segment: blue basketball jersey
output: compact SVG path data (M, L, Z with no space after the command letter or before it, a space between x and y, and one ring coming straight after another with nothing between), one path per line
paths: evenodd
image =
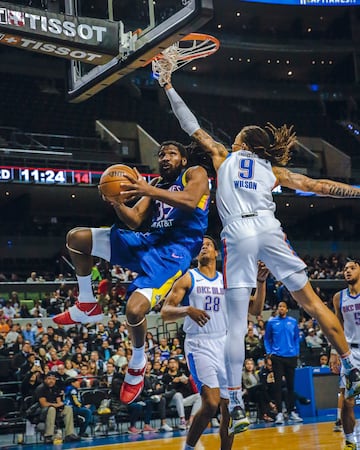
M203 236L207 229L208 221L209 195L204 195L200 200L197 206L193 211L189 211L171 206L159 200L154 200L154 205L149 238L150 242L163 242L163 240L182 243L189 250L193 257L196 257L201 248ZM175 181L170 184L163 184L160 182L156 187L166 189L173 192L183 191L186 184L186 170L179 175Z
M204 195L195 209L191 211L170 206L163 202L155 200L150 229L147 233L119 229L113 225L110 236L111 250L111 263L130 268L139 274L128 290L129 293L136 288L151 288L160 290L156 302L171 288L172 283L189 268L192 258L197 256L201 248L204 234L207 228L208 218L209 195ZM183 171L175 181L166 185L157 184L157 187L174 191L182 191L186 185L186 171Z

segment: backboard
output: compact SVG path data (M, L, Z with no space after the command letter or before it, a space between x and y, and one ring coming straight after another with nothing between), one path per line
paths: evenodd
M105 64L99 65L88 64L83 61L70 61L68 76L68 100L72 102L79 102L83 101L137 69L146 65L151 58L187 34L195 31L212 18L213 8L213 0L104 0L100 2L85 0L65 0L65 11L68 15L106 20L118 24L119 36L115 37L118 43L118 54Z

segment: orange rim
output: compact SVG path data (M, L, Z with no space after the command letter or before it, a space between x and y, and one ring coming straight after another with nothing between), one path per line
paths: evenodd
M205 50L199 50L197 53L197 48L194 48L194 53L189 55L180 56L179 59L181 61L190 60L208 56L214 53L219 49L220 45L220 41L213 36L205 34L199 33L190 33L179 40L178 42L189 41L210 41L215 45L211 49ZM160 59L164 57L162 53L160 52L145 63L144 66L148 65L151 62L155 60Z

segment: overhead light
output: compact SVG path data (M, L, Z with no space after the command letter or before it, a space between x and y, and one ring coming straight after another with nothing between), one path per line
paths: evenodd
M308 33L311 33L312 32L312 28L310 26L307 30Z
M251 59L249 57L247 60L247 63L250 63L251 61Z
M269 60L268 58L267 63L270 64L271 62L270 58Z
M219 29L223 28L222 27L222 24L218 24L217 27Z
M290 69L287 74L289 75L287 76L292 76L293 74L293 73Z
M229 58L231 62L232 60L233 62L234 58L232 56Z
M197 70L197 66L192 66L191 69L192 71L196 71Z
M239 17L241 16L241 13L240 12L236 12L236 16Z

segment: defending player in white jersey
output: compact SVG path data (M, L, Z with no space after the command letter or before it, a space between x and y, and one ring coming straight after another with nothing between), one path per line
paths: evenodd
M360 393L360 371L356 367L340 323L336 317L313 291L305 272L305 265L287 243L279 221L274 217L275 205L272 199L272 189L278 185L338 198L360 198L360 190L349 185L328 180L314 180L301 174L293 173L284 167L290 158L290 149L296 141L296 136L292 129L285 125L278 129L271 125L264 129L258 126L245 126L237 135L230 151L222 144L217 142L201 128L196 118L171 85L171 70L166 74L161 74L163 80L169 79L164 87L174 113L178 119L183 130L189 134L212 158L214 167L217 172L217 206L223 226L221 235L224 253L224 265L223 269L226 301L229 314L229 327L226 346L227 376L230 388L230 413L234 420L241 420L241 409L237 407L241 401L241 372L245 356L244 339L247 327L246 317L251 289L255 286L257 261L262 260L277 279L283 282L294 298L307 312L310 316L316 319L330 342L341 356L350 384L347 393L350 397ZM232 342L238 342L238 346L234 347Z
M224 352L227 328L227 317L222 274L216 271L216 260L218 253L215 241L210 236L205 236L201 250L198 257L198 267L189 271L173 284L172 289L166 298L161 312L162 318L166 321L171 321L184 317L185 347L187 362L202 398L202 407L195 416L188 434L184 450L192 450L211 419L215 414L220 403L221 415L220 435L221 439L221 450L230 450L233 442L233 433L228 433L230 418L227 407L228 397ZM251 299L249 313L256 315L261 313L264 304L266 291L266 280L268 271L263 263L259 263L257 290ZM244 413L241 425L241 431L245 431L250 423ZM233 346L237 348L239 342L233 342Z
M360 263L356 260L347 262L344 268L344 277L349 287L336 293L333 298L333 302L336 314L343 326L346 339L353 351L354 360L360 365ZM340 378L340 395L342 398L341 419L346 440L344 450L357 450L354 434L355 420L354 408L355 404L355 398L345 398L345 392L346 386L343 367ZM334 373L339 373L340 362L337 354L332 352L330 360L330 367Z

